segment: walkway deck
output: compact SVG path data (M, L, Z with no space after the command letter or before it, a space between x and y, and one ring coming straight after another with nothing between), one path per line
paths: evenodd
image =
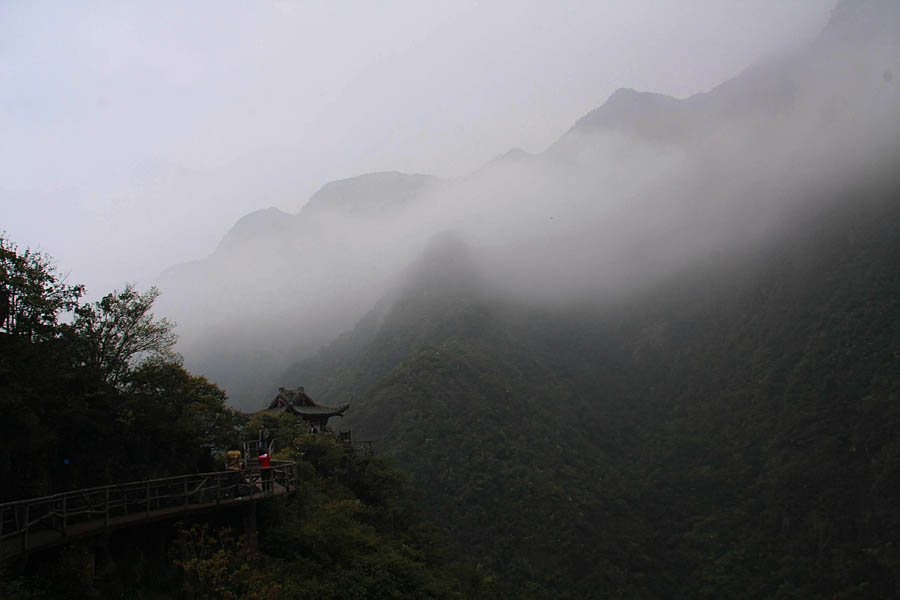
M259 468L198 474L90 488L43 497L0 504L0 561L33 551L104 531L172 518L184 514L237 507L266 498L292 493L296 488L294 462L275 460L266 477Z

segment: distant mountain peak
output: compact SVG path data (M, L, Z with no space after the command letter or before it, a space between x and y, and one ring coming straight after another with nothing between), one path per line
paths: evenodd
M681 125L679 117L683 109L682 101L667 95L649 92L643 92L628 88L620 88L609 97L606 102L577 121L569 132L592 132L600 130L615 131L653 139L664 139L674 137L682 133L684 129Z
M248 242L269 237L290 226L295 217L275 207L270 207L254 211L240 218L231 228L219 244L217 251L236 249Z
M502 161L512 161L532 157L533 155L520 148L515 147L502 154L495 157L491 162Z
M517 147L497 155L482 166L476 173L495 167L501 167L509 165L517 165L535 158L535 155Z
M322 186L309 200L302 210L302 214L312 214L328 211L336 211L346 213L372 214L406 205L416 197L426 188L440 181L437 177L425 174L408 174L396 171L386 171L369 173L346 179L332 181Z
M826 25L807 54L784 56L757 64L706 93L700 93L685 99L677 99L668 95L625 88L617 89L602 105L583 116L551 148L565 147L564 140L576 135L602 132L617 133L654 141L680 140L711 119L724 116L731 117L757 113L772 114L790 105L794 90L794 80L807 64L817 59L827 61L831 51L843 52L844 45L864 46L869 45L896 44L900 30L900 0L840 0L834 8Z

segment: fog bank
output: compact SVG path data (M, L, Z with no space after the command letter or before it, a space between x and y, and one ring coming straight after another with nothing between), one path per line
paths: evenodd
M825 31L810 45L762 61L716 89L681 100L634 90L619 90L539 155L512 151L466 177L445 179L391 172L367 175L325 186L298 215L269 210L242 219L210 259L171 270L159 281L166 294L162 306L181 323L182 347L190 365L221 380L236 396L256 395L260 368L275 376L286 363L307 354L348 328L395 287L400 276L436 234L449 231L468 245L493 293L553 308L620 300L715 253L742 253L789 233L786 228L814 218L855 184L895 165L900 137L900 92L892 74L900 71L900 51L889 26L900 22L895 4L860 2L835 13Z

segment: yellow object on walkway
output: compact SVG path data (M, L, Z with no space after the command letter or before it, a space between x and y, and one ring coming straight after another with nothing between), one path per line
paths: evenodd
M241 469L241 452L237 450L233 450L227 452L226 466L227 470L235 471Z

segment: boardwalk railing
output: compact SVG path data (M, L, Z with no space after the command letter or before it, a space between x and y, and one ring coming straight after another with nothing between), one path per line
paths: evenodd
M42 497L0 504L0 560L29 550L63 541L70 537L108 528L137 523L193 510L206 509L292 492L296 485L293 461L272 461L272 468L264 470L257 468L196 474L89 488Z

